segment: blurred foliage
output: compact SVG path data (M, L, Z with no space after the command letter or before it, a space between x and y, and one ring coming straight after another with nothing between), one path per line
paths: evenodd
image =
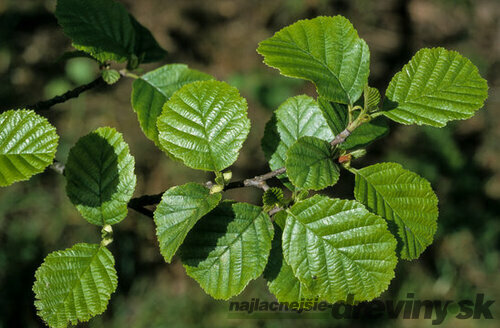
M237 86L249 102L252 129L233 171L235 179L256 175L267 171L260 144L264 126L274 109L289 96L302 93L314 95L314 86L283 77L262 65L262 58L255 52L258 42L298 19L340 14L349 18L371 48L371 84L383 93L391 77L421 47L442 46L459 51L474 62L489 82L490 96L485 107L473 119L448 125L445 129L392 126L390 135L368 147L368 155L352 163L358 168L380 161L395 161L430 180L439 197L440 215L435 243L416 261L399 263L395 279L383 298L405 299L411 291L420 299L454 299L473 298L476 293L485 293L486 298L498 300L492 307L496 320L458 320L450 317L442 325L455 327L496 327L499 318L500 286L500 142L500 3L496 0L408 0L298 0L256 1L234 0L202 1L121 0L128 9L151 30L162 46L169 51L168 63L183 62ZM364 326L407 327L429 325L429 320L357 320L350 322L330 319L296 320L228 319L228 303L212 300L187 276L178 260L168 266L160 255L152 221L132 211L126 220L117 225L111 250L117 259L119 286L106 313L81 327L296 327ZM0 327L43 327L34 310L32 287L35 270L50 251L67 248L77 241L94 242L99 241L99 231L82 219L65 194L65 179L50 171L31 180L0 190ZM17 108L63 92L97 77L98 67L87 58L60 59L63 53L73 50L52 15L56 0L0 0L0 108ZM57 159L65 163L69 148L82 136L100 126L109 125L122 132L136 159L137 195L158 193L174 185L213 178L203 172L197 172L167 158L142 134L130 104L131 80L121 79L118 83L89 92L46 113L61 135ZM263 280L259 279L235 300L270 299ZM240 189L225 193L228 198L260 204L261 191ZM352 176L343 172L340 183L331 191L334 195L352 198ZM159 65L144 66L146 72Z

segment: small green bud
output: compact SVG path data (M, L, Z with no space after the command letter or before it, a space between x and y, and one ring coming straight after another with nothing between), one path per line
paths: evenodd
M213 194L218 193L223 191L224 187L225 186L217 184L213 186L210 189L210 194Z
M223 173L223 177L225 181L225 182L229 182L232 178L232 172L230 171L225 172Z
M367 151L364 149L360 149L350 152L351 156L354 158L359 158L364 156L365 154L366 156Z

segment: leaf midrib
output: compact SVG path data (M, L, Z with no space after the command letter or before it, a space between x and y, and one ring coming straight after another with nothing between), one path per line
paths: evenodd
M385 204L392 210L392 212L396 214L398 219L399 219L404 226L402 227L397 226L403 230L402 236L403 235L406 242L405 245L406 248L409 253L409 242L407 236L407 232L405 231L409 231L413 236L420 244L420 245L424 245L420 239L418 238L417 234L415 234L402 217L400 213L393 208L390 203L385 200L385 198L381 192L371 183L369 181L361 172L359 169L356 173L366 181L367 185L370 185L374 190L382 199ZM397 224L396 219L395 222Z

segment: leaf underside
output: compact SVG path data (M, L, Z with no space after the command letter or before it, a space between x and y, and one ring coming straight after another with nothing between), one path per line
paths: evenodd
M365 205L371 211L379 215L387 220L391 229L399 238L402 245L400 256L405 259L416 259L432 242L437 228L438 208L438 200L428 181L414 173L404 169L397 163L381 163L357 170L356 173L354 194L356 199Z
M28 180L33 175L43 172L47 166L53 162L57 148L59 138L54 127L44 118L30 110L10 110L0 114L0 186L7 186L18 181Z
M367 211L364 206L354 201L348 200L332 199L324 196L317 195L297 203L288 210L288 215L283 234L283 252L285 260L291 267L296 277L314 294L331 303L347 299L348 294L353 294L355 301L371 300L381 294L388 286L394 275L394 270L397 260L395 253L396 243L394 236L388 231L386 222L381 218Z
M391 119L402 124L422 124L440 127L445 126L448 121L466 119L472 117L478 109L482 107L488 92L487 82L480 75L477 68L466 58L454 51L449 51L443 48L420 49L411 60L400 72L395 75L388 86L384 108L389 109L383 113Z
M133 194L136 183L136 177L134 173L135 159L130 155L128 146L123 139L121 134L112 128L102 127L83 137L71 148L65 168L65 174L67 181L66 192L71 201L86 220L95 225L116 224L127 216L127 205Z
M111 253L104 247L94 244L76 244L71 248L49 254L36 272L35 276L36 280L33 287L35 295L35 305L41 318L51 327L58 328L64 328L70 323L75 325L79 321L87 321L92 317L104 312L106 308L111 295L117 287L117 276L114 266L115 262Z
M271 247L271 243L273 236L273 227L267 214L259 207L244 203L236 203L225 201L199 221L189 233L180 249L181 258L188 275L195 279L208 294L217 299L227 299L240 293L250 281L261 275L266 265Z
M163 58L166 53L158 44L150 32L130 15L122 4L113 0L58 0L55 15L65 34L72 39L75 48L88 53L101 62L113 61L122 62L129 60L134 56L141 62L147 63L157 61Z

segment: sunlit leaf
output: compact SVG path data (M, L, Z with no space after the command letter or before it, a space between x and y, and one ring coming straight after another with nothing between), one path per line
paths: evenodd
M133 194L136 183L136 177L134 173L135 159L130 155L128 145L123 139L122 135L113 128L103 127L81 138L70 150L65 170L67 181L66 191L69 198L86 220L95 225L116 224L127 216L127 205Z
M43 172L47 166L53 162L57 148L59 138L54 127L44 118L30 110L10 110L0 114L0 186L6 186L18 181L28 180L33 175Z
M332 199L325 196L316 195L293 205L289 210L283 234L283 252L285 260L291 267L295 275L308 289L312 293L329 302L334 302L346 300L349 293L353 295L355 301L371 300L381 294L388 286L394 275L394 270L397 260L395 252L396 240L387 227L387 223L377 215L368 212L363 205L351 200Z
M239 94L238 90L224 82L212 80L195 82L185 85L172 95L165 105L157 123L160 144L166 151L184 162L184 164L192 168L210 171L221 171L234 163L238 157L239 151L250 130L250 122L247 117L247 103Z
M111 253L104 247L94 244L76 244L71 248L49 254L36 272L35 276L36 280L33 287L35 295L35 305L41 318L51 327L58 328L67 327L70 323L74 325L81 321L87 321L91 318L104 312L112 293L117 289L117 276L114 266L115 262Z
M397 235L402 246L400 256L405 259L413 259L418 258L425 248L431 244L437 228L438 208L438 200L429 182L415 173L404 169L397 163L380 163L356 170L355 189L355 198L366 206L373 212L388 220L390 229Z
M369 62L370 56L367 44L358 37L358 33L347 19L341 16L333 17L319 17L309 20L302 20L280 30L272 37L261 42L257 50L264 57L264 61L267 65L279 69L281 74L292 77L301 78L314 82L320 95L332 101L341 103L352 104L360 97L369 75Z
M488 93L487 82L480 75L477 68L469 60L458 53L441 48L420 49L404 68L393 77L386 92L386 99L384 103L384 108L389 110L383 112L386 116L395 121L404 124L422 124L440 127L445 126L448 121L466 119L472 117L478 109L482 107Z

